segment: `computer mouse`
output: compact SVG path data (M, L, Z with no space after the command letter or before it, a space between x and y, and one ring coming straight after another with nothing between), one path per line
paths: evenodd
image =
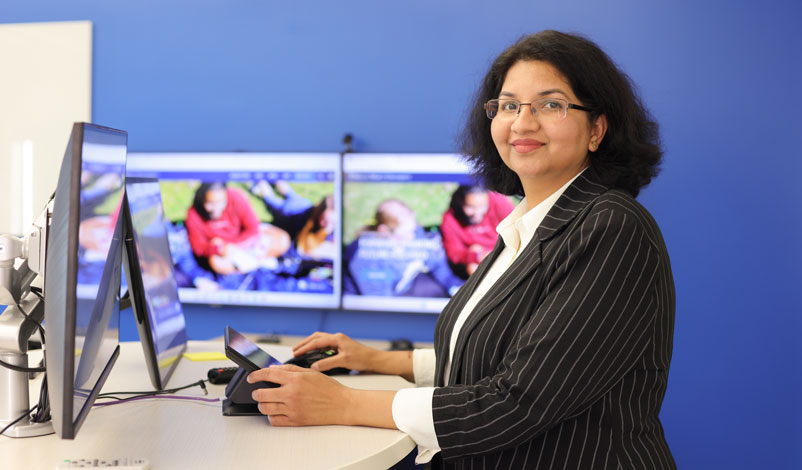
M413 344L410 340L401 338L391 341L390 348L391 351L400 351L413 350L414 348Z
M293 364L299 366L299 367L310 368L313 363L326 358L331 357L337 354L337 350L332 348L325 349L316 349L285 361L285 364ZM349 374L350 370L342 367L323 371L324 374L329 375Z

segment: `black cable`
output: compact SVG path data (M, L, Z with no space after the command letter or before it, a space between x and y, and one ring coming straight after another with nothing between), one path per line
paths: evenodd
M36 378L39 374L41 371L37 372L29 372L28 375L28 380L32 380ZM45 366L45 361L43 357L39 362L39 364L33 367L38 368L44 368Z
M21 305L17 301L16 303L17 308L27 321L33 322L37 327L41 335L42 345L45 345L45 332L40 322L37 321L29 317L29 314L25 312ZM41 298L40 299L44 300L44 298L37 293L34 293Z
M31 286L29 290L42 300L44 300L43 291L41 288L35 286Z
M162 394L166 394L175 393L182 390L196 386L201 386L205 389L205 385L200 385L208 380L200 380L187 385L170 389L147 391L125 392L111 392L99 394L96 398L100 398L110 394L129 395L141 395Z
M0 365L9 369L19 372L29 373L34 372L43 372L46 370L45 367L38 367L32 368L17 366L0 360Z
M126 398L114 396L112 395L104 394L102 397L98 395L97 399L109 399L115 401L124 401L134 397L126 397Z
M205 396L208 392L205 383L208 380L200 380L198 381L184 386L171 389L148 391L130 392L110 392L99 394L96 399L111 399L119 401L124 401L142 397L172 394L185 389L197 386L202 387ZM125 398L121 398L115 395L133 395Z
M46 422L51 419L49 398L48 393L47 375L44 375L41 386L37 412L35 414L32 418L32 421L38 423Z
M10 423L4 428L0 432L0 436L4 435L5 432L15 424L23 419L35 410L38 406L39 405L33 405L35 406L31 408L22 414L21 416ZM6 437L10 437L12 436L8 436Z

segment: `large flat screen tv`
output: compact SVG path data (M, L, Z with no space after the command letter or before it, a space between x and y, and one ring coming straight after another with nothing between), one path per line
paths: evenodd
M343 308L357 310L439 313L483 257L492 249L498 238L494 226L513 209L513 201L504 196L489 192L480 186L470 174L470 167L456 154L345 154L343 164Z
M127 175L159 178L171 252L181 301L191 303L285 307L339 308L341 261L340 251L341 161L339 154L219 153L130 153Z

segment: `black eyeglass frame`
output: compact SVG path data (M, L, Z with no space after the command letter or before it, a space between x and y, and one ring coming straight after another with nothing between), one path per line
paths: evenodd
M523 105L529 105L532 112L533 116L537 116L537 113L532 106L535 102L548 101L558 101L566 103L566 110L562 117L563 120L567 115L567 109L574 109L589 112L593 110L584 106L571 103L564 99L560 98L543 98L526 103L513 99L492 99L487 102L483 106L486 112L488 119L493 120L498 114L498 105L494 116L491 116L491 110L489 109L489 105L494 102L498 104L503 101L510 102L518 102L518 108L516 116L520 115L521 109Z

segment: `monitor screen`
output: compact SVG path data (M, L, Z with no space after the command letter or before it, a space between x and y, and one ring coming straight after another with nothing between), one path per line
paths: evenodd
M73 438L86 416L119 353L119 301L122 247L121 239L122 227L120 213L122 205L126 158L127 136L125 132L84 123L75 123L60 171L54 203L53 216L48 235L45 268L46 367L53 422L56 433L63 438Z
M496 225L513 209L513 200L481 188L470 174L470 168L459 156L447 154L346 154L343 161L343 309L439 313L483 257L491 251L497 240Z
M124 212L124 256L123 261L132 307L134 311L151 381L156 389L164 389L187 344L186 324L178 293L167 235L159 184L154 178L127 177Z
M181 301L195 303L318 308L338 308L340 299L340 183L341 179L340 156L336 154L216 153L202 154L175 153L133 153L129 156L128 175L159 178L171 252Z

